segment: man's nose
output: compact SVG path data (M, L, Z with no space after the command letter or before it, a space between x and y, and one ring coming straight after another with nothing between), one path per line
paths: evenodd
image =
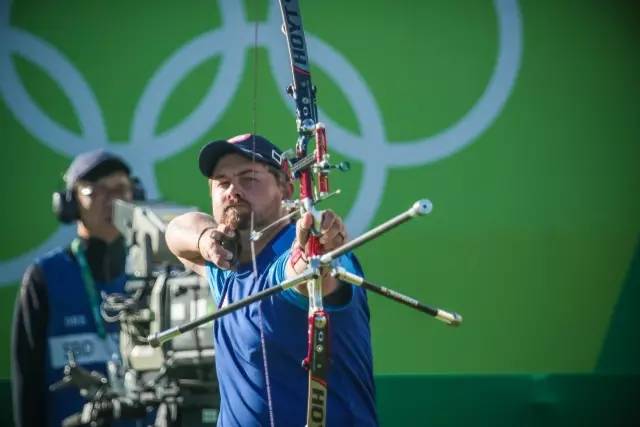
M239 187L235 181L232 181L227 188L225 193L225 197L231 201L236 201L242 197L242 195Z

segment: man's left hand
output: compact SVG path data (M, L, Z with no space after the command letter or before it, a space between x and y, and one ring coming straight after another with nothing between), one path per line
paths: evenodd
M330 251L344 244L347 240L345 227L342 219L330 210L322 211L322 219L319 232L320 243L324 252ZM307 212L297 221L296 228L296 245L305 248L313 225L313 217L311 213Z

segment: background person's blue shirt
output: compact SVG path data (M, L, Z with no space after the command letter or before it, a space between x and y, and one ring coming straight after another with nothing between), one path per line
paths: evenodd
M270 426L267 390L260 336L262 328L265 341L269 380L275 426L303 427L306 423L308 372L300 366L307 352L308 299L293 289L289 289L227 315L215 322L214 329L216 352L216 365L221 397L221 411L217 426ZM343 284L352 288L350 301L340 306L324 306L329 315L330 341L330 363L328 381L327 426L377 426L375 407L375 389L373 379L368 303L365 291L359 287ZM218 308L223 307L283 281L290 247L295 237L295 229L292 225L285 228L269 242L256 259L258 275L254 279L251 263L240 266L237 272L219 269L209 262L206 271ZM353 255L349 254L340 258L341 266L354 273L362 274L361 268Z

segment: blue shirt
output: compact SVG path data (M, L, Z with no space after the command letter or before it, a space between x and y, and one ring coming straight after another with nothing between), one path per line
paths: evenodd
M221 397L221 406L218 426L270 426L268 393L270 389L274 422L276 426L303 427L306 423L308 372L300 365L307 352L308 299L293 289L288 289L222 317L213 324L216 353L216 365ZM367 297L364 289L342 283L351 288L351 299L342 306L324 306L329 315L330 366L328 376L327 426L377 426ZM218 308L222 307L284 281L290 246L295 236L295 229L292 225L285 228L267 244L257 258L257 277L254 276L251 263L239 267L237 271L221 270L211 263L207 263L207 274ZM348 254L339 259L340 264L350 272L363 275L355 256ZM261 333L264 334L265 351L262 350Z

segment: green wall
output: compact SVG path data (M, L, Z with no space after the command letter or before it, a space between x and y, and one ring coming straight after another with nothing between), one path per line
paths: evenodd
M461 312L466 322L457 330L374 295L370 296L376 374L460 374L638 372L638 324L640 200L638 196L640 148L638 9L633 2L571 1L301 1L302 9L321 111L336 161L345 157L355 166L349 174L333 174L331 183L345 194L330 205L346 217L353 234L407 208L415 199L430 198L435 206L432 215L412 222L357 251L370 279L430 303ZM257 129L283 147L294 147L295 132L291 103L280 94L289 78L286 58L275 48L285 43L268 16L274 5L265 1L14 1L0 0L0 184L3 203L0 212L0 343L0 377L9 377L10 321L21 268L60 231L50 211L50 193L62 186L61 175L75 152L104 145L126 156L153 195L208 210L206 187L195 166L196 152L205 141ZM254 44L254 21L261 24Z

